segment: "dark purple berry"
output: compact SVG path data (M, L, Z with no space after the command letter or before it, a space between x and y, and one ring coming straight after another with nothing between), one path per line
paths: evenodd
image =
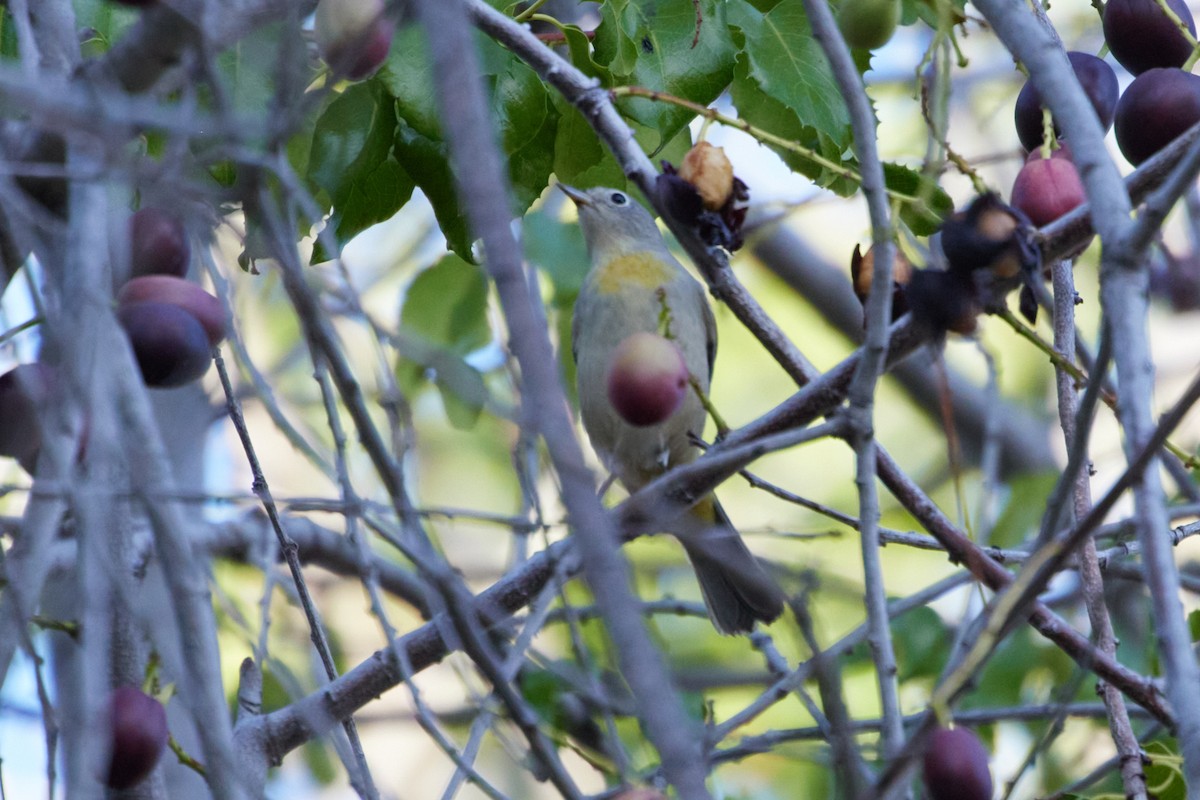
M216 345L224 338L227 319L219 300L194 283L178 277L163 275L150 275L132 279L123 286L117 295L118 305L122 307L146 303L162 303L176 305L190 313L203 326L210 345Z
M993 785L988 763L988 754L981 741L971 730L959 727L951 729L939 728L930 736L924 760L924 781L931 800L991 800Z
M1112 125L1119 92L1118 80L1112 68L1102 59L1087 53L1073 51L1066 53L1077 78L1087 95L1105 131ZM1015 127L1022 146L1028 151L1041 147L1044 139L1041 96L1032 81L1027 81L1017 97L1014 116ZM1055 124L1055 134L1060 135L1059 127Z
M1119 148L1128 161L1136 166L1152 156L1200 120L1200 77L1176 68L1154 68L1138 76L1125 91L1118 102L1114 129Z
M165 749L168 739L168 732L164 707L160 702L132 686L124 686L113 690L109 700L109 715L112 736L110 764L106 779L107 786L122 790L137 785L151 773Z
M203 326L191 313L177 305L165 303L148 302L118 307L118 318L128 337L145 383L149 387L163 388L180 386L200 378L208 369L211 359L210 344Z
M1114 58L1132 74L1137 75L1157 67L1182 67L1191 55L1192 47L1178 27L1163 11L1156 0L1108 0L1104 7L1103 28L1106 41ZM1179 17L1194 37L1196 30L1193 18L1184 0L1167 0L1167 5Z
M155 207L144 207L130 217L129 229L131 275L136 276L163 274L181 277L186 275L190 262L190 245L185 228L174 215Z

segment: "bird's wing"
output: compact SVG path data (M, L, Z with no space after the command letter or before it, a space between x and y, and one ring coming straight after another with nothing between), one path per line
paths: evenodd
M706 349L709 381L711 382L714 368L717 345L717 331L715 317L702 286L699 299L702 306L706 339Z

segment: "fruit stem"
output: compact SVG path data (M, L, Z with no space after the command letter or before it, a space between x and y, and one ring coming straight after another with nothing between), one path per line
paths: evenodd
M30 622L43 630L56 631L64 633L73 639L78 640L81 629L81 625L77 622L57 619L35 614L30 618Z
M207 777L207 771L203 764L188 754L173 736L168 736L168 746L175 755L180 764L193 770L202 777Z
M1052 116L1048 108L1042 107L1042 113L1043 133L1041 149L1041 159L1047 159L1051 158L1052 152L1052 145L1055 140L1055 136Z
M20 333L44 322L44 318L41 314L36 316L0 333L0 344L1 346Z
M716 439L719 440L729 433L731 429L717 410L701 387L696 377L689 372L689 383L696 394L705 410L711 417L716 425L717 431Z
M1013 330L1047 355L1054 365L1072 377L1078 388L1087 384L1088 376L1076 364L1068 359L1046 342L1033 330L1016 317L1007 309L995 312L996 316L1008 323ZM1164 444L1164 448L1178 459L1187 469L1195 469L1200 466L1200 459L1188 453L1168 439ZM1100 396L1107 407L1116 412L1116 399L1110 391L1102 390Z
M530 6L514 17L514 22L523 23L529 21L549 0L535 0Z

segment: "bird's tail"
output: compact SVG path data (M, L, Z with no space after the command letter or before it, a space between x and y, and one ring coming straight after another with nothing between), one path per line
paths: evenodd
M783 593L747 547L713 495L697 503L673 531L683 544L695 571L710 618L717 630L724 634L750 633L756 621L768 623L778 618L783 611Z

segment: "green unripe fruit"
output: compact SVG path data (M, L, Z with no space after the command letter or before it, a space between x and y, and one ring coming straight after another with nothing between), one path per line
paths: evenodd
M898 24L901 10L899 0L843 0L837 15L838 26L847 44L854 48L865 49L874 49L882 46L890 40Z

